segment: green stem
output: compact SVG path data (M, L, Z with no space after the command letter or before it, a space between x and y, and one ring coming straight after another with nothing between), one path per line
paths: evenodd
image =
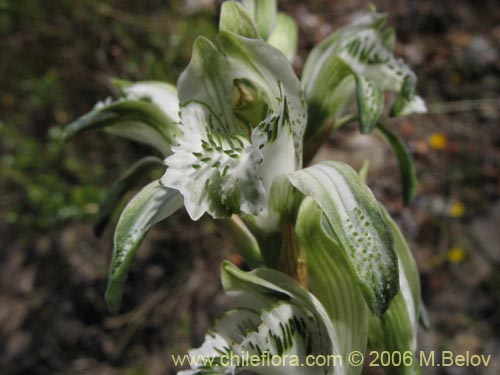
M234 215L229 219L217 221L219 229L225 234L230 237L236 247L247 265L252 268L256 268L261 266L265 263L257 239L250 231L243 221L238 216Z

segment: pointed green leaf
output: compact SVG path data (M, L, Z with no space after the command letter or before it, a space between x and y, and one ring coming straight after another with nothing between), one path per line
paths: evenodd
M415 197L417 184L417 179L413 159L406 146L399 137L388 129L385 125L378 121L377 127L383 137L392 148L397 158L401 175L403 194L403 200L405 204L409 204Z
M382 212L386 221L389 225L393 234L395 246L399 260L399 278L400 290L393 300L389 308L382 317L376 317L371 320L370 325L370 345L373 349L381 351L386 350L392 352L396 351L400 353L410 352L416 354L416 342L419 316L421 309L421 303L419 273L413 256L401 232L386 210L382 207ZM411 366L403 365L388 369L390 374L401 374L414 375L421 374L418 358L415 357Z
M361 133L366 134L371 133L382 115L384 102L384 96L383 92L367 79L361 75L356 78L357 105L358 105L360 127Z
M152 226L168 217L183 206L182 196L177 191L164 187L157 181L153 181L142 189L127 205L121 215L115 231L113 254L110 267L106 295L106 301L110 310L116 312L120 306L123 288L132 261L144 238L148 231Z
M323 211L331 230L334 239L341 249L354 277L358 280L362 291L368 305L374 313L380 315L387 309L398 288L398 276L397 259L390 231L382 217L377 203L373 195L354 170L345 164L337 162L323 162L287 175L291 184L306 196L311 196Z
M368 319L370 312L365 302L359 286L349 270L349 265L346 261L342 249L327 232L329 225L325 225L322 210L309 196L303 202L300 208L296 225L297 234L307 267L310 291L318 298L328 312L334 328L338 335L340 350L344 358L348 358L349 354L354 351L365 352L368 338ZM345 374L359 374L363 368L351 366L345 362L343 368Z
M111 216L117 207L122 197L133 185L140 177L159 167L165 169L165 166L162 160L153 156L149 156L139 160L127 169L113 184L106 193L101 201L99 211L96 216L94 223L94 233L99 237L109 221Z
M252 18L256 24L258 28L260 34L263 39L267 39L271 33L274 27L277 11L277 6L275 0L242 0L242 4L248 13Z
M281 12L277 14L275 26L267 40L268 43L278 49L286 56L289 61L292 61L297 52L298 36L298 28L294 19L287 15Z

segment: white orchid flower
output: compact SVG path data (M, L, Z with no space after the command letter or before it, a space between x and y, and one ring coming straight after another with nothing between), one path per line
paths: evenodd
M315 47L307 59L302 78L311 122L307 132L313 134L329 119L336 121L343 117L350 104L356 99L358 109L361 132L368 133L375 127L382 114L384 103L384 92L391 91L397 94L390 113L395 116L426 112L426 107L422 98L415 94L416 76L402 60L393 55L394 31L386 26L387 15L376 13L374 8L368 13L355 17L351 23L335 32Z
M148 144L158 151L165 160L150 156L133 165L112 188L109 197L105 199L99 222L105 222L127 188L143 170L161 165L163 176L144 187L126 206L117 224L106 298L110 309L117 310L131 262L149 229L184 206L192 219L196 220L206 213L214 218L241 217L236 238L242 242L238 247L248 249L257 266L263 264L284 271L279 262L295 251L290 257L291 269L301 255L309 292L280 272L262 268L247 274L225 263L222 271L224 288L236 301L237 309L229 312L219 321L202 346L191 353L216 359L217 366L195 366L182 374L233 374L246 370L265 375L305 373L302 367L265 368L261 366L221 366L217 361L222 354L266 351L279 356L295 354L302 362L307 355L340 354L344 359L352 350L364 353L371 340L376 340L381 350L414 352L416 327L421 308L418 276L410 253L396 226L383 210L361 177L346 164L330 161L302 168L304 137L316 136L328 120L338 121L356 97L362 132L370 132L376 125L395 149L402 164L413 174L410 159L401 142L380 123L385 90L397 92L391 111L395 114L424 111L425 105L415 93L415 76L403 62L395 58L391 51L392 33L384 27L384 17L375 13L362 17L338 31L315 48L307 62L301 84L290 65L296 46L296 27L277 14L275 1L244 0L223 2L218 37L212 41L200 36L196 41L190 63L178 80L177 90L170 85L154 82L128 83L114 81L121 90L120 99L103 103L68 127L68 136L95 127ZM308 367L311 374L358 375L362 369L347 363L340 367ZM409 371L418 373L418 366Z
M284 55L261 39L255 25L241 6L235 2L225 2L222 8L219 37L217 45L200 36L195 43L191 62L178 81L179 98L181 103L181 123L179 127L183 134L176 138L177 145L172 148L173 154L165 159L167 170L161 181L164 186L180 191L184 198L185 207L192 219L197 220L206 212L216 218L228 217L233 214L267 215L270 188L275 177L302 168L302 139L306 124L306 109L300 83Z

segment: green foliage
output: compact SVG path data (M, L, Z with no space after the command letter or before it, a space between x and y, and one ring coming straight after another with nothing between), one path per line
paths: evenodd
M61 178L61 173L73 173L80 175L85 168L85 163L81 160L71 157L63 157L63 146L61 129L54 127L49 130L49 137L46 144L40 143L37 139L25 136L15 127L0 123L0 136L2 153L1 164L2 176L0 187L6 193L2 204L5 208L4 221L20 229L29 228L40 230L51 228L64 221L71 219L79 220L92 218L96 211L101 190L95 188L94 176L80 177L78 186L74 187L72 183ZM105 171L101 168L98 168L101 174Z

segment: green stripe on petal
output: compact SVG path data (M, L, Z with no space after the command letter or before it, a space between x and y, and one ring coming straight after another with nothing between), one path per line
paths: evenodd
M234 213L244 212L255 215L260 214L266 207L266 193L261 179L258 175L263 159L260 147L266 139L258 139L253 143L243 136L238 134L225 133L219 130L218 120L204 104L193 102L182 108L182 123L180 127L183 132L183 136L177 137L178 145L173 147L173 154L164 161L168 167L161 181L165 186L178 190L185 197L185 206L191 218L197 221L206 211L216 218L227 217Z
M306 75L306 70L303 75L304 88L308 109L308 123L305 136L306 141L321 131L325 125L331 120L335 121L346 114L346 110L355 98L356 83L351 70L342 60L335 58L328 62L321 70L321 79L315 79L311 85L307 84Z
M365 352L368 338L368 320L370 313L357 282L349 270L349 265L346 261L342 249L324 229L329 227L323 223L323 212L311 198L307 197L303 202L300 208L297 220L296 228L302 252L305 256L309 281L309 289L321 302L327 311L338 336L340 350L345 359L353 351ZM362 368L350 366L349 363L344 363L344 374L359 374Z
M398 288L398 266L392 236L381 214L377 203L373 195L354 170L345 164L337 162L323 162L313 166L293 173L287 176L291 184L306 196L311 196L323 211L334 240L340 246L353 274L360 284L364 296L369 306L374 313L380 315L387 309Z
M214 358L216 363L216 358L224 354L229 354L234 351L233 347L235 343L243 341L250 330L254 330L261 322L259 313L253 309L238 308L227 311L214 322L213 327L206 333L204 342L199 348L190 350L188 354L194 358Z
M370 133L374 129L382 114L383 110L384 98L383 91L378 88L369 80L362 76L357 76L356 81L357 103L359 111L359 118L361 133L366 134Z
M392 352L397 351L401 353L410 352L416 354L416 344L419 316L421 309L421 296L419 274L414 258L400 230L385 209L381 206L382 213L393 234L395 246L399 260L399 278L400 290L393 300L392 304L382 317L374 317L370 323L370 345L373 349L382 351L387 350ZM401 366L388 369L390 374L406 374L411 375L422 374L418 362L418 358L415 357L412 366Z

